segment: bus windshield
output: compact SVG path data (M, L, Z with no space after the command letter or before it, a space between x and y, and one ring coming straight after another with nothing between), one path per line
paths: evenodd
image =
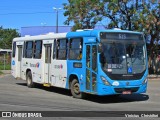
M105 73L112 78L121 79L126 79L128 78L123 76L134 76L138 77L137 79L141 78L140 77L144 72L146 68L146 64L145 59L146 61L145 50L145 46L144 42L140 41L117 41L111 40L113 41L102 41L102 47L103 51L101 54L101 58L99 59L103 59L101 63L102 63L102 67ZM117 77L114 76L116 75ZM121 76L118 76L119 75Z

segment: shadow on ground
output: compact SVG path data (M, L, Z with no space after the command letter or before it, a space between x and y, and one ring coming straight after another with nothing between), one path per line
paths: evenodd
M88 94L86 94L86 96L83 100L94 102L102 104L117 103L133 102L140 101L147 101L149 99L149 95L143 94L139 94L123 95L116 95L100 96ZM66 89L54 87L43 87L42 85L36 84L35 88L36 87L38 89L44 90L48 92L52 92L67 96L72 96L70 92L71 91ZM26 83L17 83L15 84L27 87Z

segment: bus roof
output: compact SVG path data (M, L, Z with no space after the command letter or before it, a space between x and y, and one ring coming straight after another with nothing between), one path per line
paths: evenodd
M24 37L18 37L13 39L13 41L20 41L29 40L27 41L32 40L45 40L59 38L66 38L66 34L68 33L47 33L49 34L41 35L31 36L27 35Z
M32 36L27 35L24 37L18 37L13 39L13 41L24 41L29 40L27 41L32 40L46 40L53 39L66 38L81 37L97 37L98 39L100 38L99 33L102 32L106 32L110 33L108 32L113 33L114 31L114 33L118 32L116 33L125 33L123 32L128 33L139 34L143 34L139 32L125 30L115 29L98 30L94 30L86 29L88 30L83 29L85 30L80 30L75 32L61 33L49 33L44 35L40 35Z
M125 33L123 32L128 33L139 34L143 34L141 32L131 31L126 30L114 29L108 29L104 30L86 30L82 31L81 29L81 31L73 32L68 32L67 34L67 38L78 37L83 37L81 36L86 37L95 37L99 38L99 33L102 32L113 32L117 33L115 32L120 33Z

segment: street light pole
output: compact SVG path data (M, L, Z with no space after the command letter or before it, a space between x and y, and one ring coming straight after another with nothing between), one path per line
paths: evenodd
M53 8L56 12L56 33L58 33L58 11L62 9L61 8L57 8L53 7Z

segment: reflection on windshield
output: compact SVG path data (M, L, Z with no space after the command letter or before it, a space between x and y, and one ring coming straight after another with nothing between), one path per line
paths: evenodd
M141 73L145 70L145 57L144 44L140 43L119 43L121 42L117 43L113 42L114 43L103 43L103 52L100 54L103 54L104 58L103 57L104 65L103 66L105 71L112 72L112 74L128 74L129 70L128 72L129 67L132 74Z
M111 44L104 44L103 47L103 52L106 59L106 63L111 64L120 64L121 63L120 58L125 55L125 50L124 52L125 48L124 50L124 45L120 43L116 44L115 43Z

